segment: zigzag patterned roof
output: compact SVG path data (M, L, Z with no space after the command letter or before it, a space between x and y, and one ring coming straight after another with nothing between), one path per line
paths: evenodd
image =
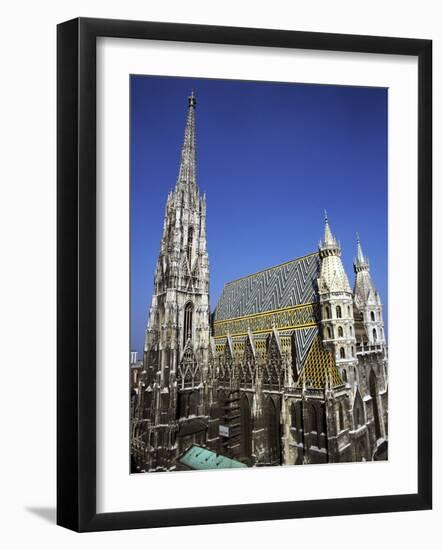
M329 381L334 388L343 384L340 374L335 364L332 354L324 348L319 335L317 335L310 348L306 361L298 379L296 387L301 389L305 384L307 388L324 389Z
M307 355L315 338L319 333L318 327L312 327L314 328L301 329L294 332L296 343L296 350L297 358L299 365L303 365L305 361Z
M320 259L318 253L314 253L264 270L226 284L214 312L214 320L219 321L309 303L317 301L316 288L320 270Z

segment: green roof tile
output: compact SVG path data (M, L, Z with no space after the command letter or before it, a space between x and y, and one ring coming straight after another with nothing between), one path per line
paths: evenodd
M238 461L216 453L205 448L193 444L179 459L179 462L192 469L197 470L222 469L235 468L243 468L248 466Z

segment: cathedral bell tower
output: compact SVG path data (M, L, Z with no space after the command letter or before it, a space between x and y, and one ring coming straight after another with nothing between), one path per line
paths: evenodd
M332 353L337 367L344 383L349 383L351 387L355 387L357 380L356 364L357 365L353 309L353 295L341 259L341 246L331 231L328 218L325 211L325 224L323 240L319 244L319 253L321 261L320 275L318 283L320 302L323 343Z
M174 457L193 443L204 443L206 437L204 401L203 397L205 370L207 364L210 334L209 285L209 269L206 238L206 198L200 195L196 178L196 154L195 121L196 99L193 91L188 99L188 109L178 177L175 188L167 197L162 235L154 282L154 288L145 338L144 351L145 391L152 393L151 399L146 399L143 416L150 421L151 429L157 433L166 430L167 434L160 437L157 447L169 450L168 456L154 458L148 469L162 469L161 465L174 463Z

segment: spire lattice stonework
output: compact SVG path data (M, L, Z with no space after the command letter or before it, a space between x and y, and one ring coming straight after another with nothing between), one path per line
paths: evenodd
M180 165L176 188L188 193L195 199L198 195L196 172L196 126L195 121L196 99L193 90L188 99L188 110L184 138L181 153Z

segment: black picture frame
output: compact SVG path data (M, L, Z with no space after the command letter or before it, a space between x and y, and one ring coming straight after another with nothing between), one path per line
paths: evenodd
M78 532L313 517L431 509L432 503L432 160L432 44L430 40L334 34L151 22L79 18L57 25L57 58L57 180L58 184L57 299L57 423L57 524ZM96 41L97 37L108 37L256 46L417 56L418 60L418 383L418 490L415 494L236 505L112 513L96 513L96 195Z

